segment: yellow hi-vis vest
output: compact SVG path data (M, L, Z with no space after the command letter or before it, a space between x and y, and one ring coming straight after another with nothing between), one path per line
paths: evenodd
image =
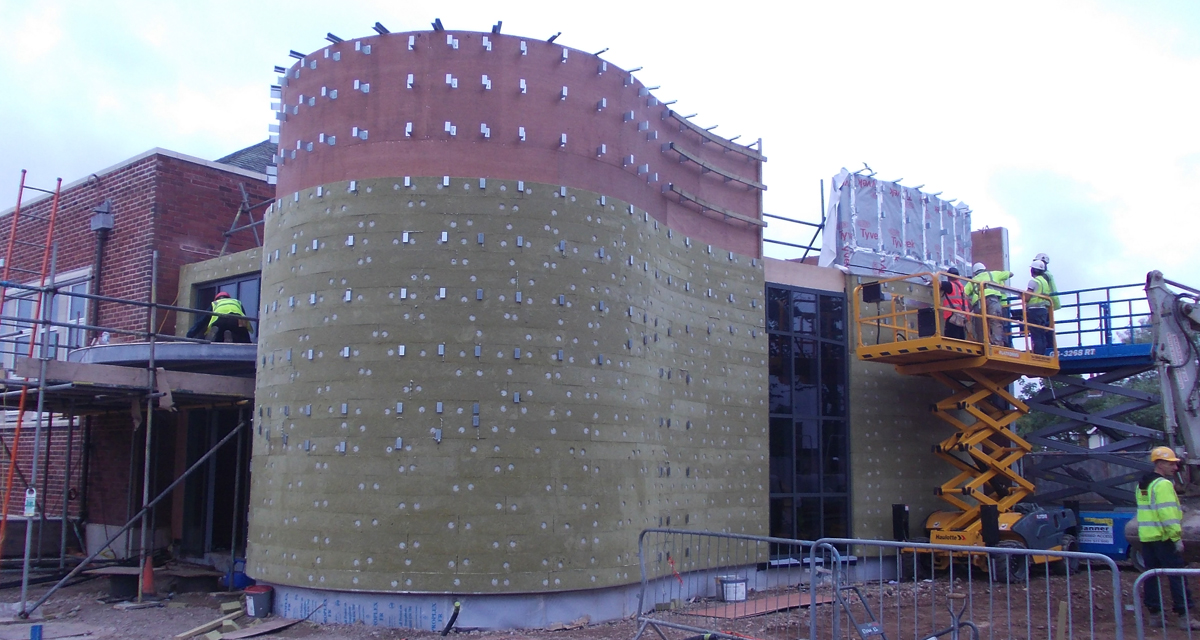
M1037 289L1032 292L1046 297L1031 297L1028 306L1033 307L1045 307L1052 306L1056 311L1061 306L1059 298L1056 292L1046 276L1044 275L1032 278L1037 285Z
M213 301L211 309L213 313L245 315L242 305L237 299L231 298L223 298L218 300ZM218 316L211 316L208 325L209 329L214 325L219 318Z
M1135 489L1137 507L1138 535L1141 542L1178 541L1182 536L1182 512L1172 481L1160 476L1150 482L1146 489L1142 489L1140 485Z
M1007 295L1002 291L992 287L986 287L983 283L991 283L1002 284L1010 279L1013 274L1007 271L985 271L975 275L972 281L967 283L966 288L966 293L970 297L972 304L978 304L980 299L980 289L983 289L984 296L995 296L1000 297L1003 305L1007 307Z

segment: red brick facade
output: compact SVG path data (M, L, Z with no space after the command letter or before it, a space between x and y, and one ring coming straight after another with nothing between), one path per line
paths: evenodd
M252 206L274 197L274 189L258 174L157 149L65 187L60 198L54 239L57 243L56 272L60 274L93 266L98 236L89 228L94 209L107 199L111 200L114 226L109 235L101 266L100 294L135 301L150 301L153 252L158 251L157 301L189 307L187 296L177 296L180 266L218 256L242 200L240 185L244 185ZM129 491L132 484L136 509L140 506L143 429L135 435L129 412L92 416L88 479L82 479L84 418L77 418L71 472L70 515L84 516L89 523L121 525L127 520ZM156 486L162 488L183 470L176 468L175 415L156 413ZM50 515L60 515L67 441L65 428L54 427L50 454L50 477L45 500ZM47 196L31 202L28 196L23 206L17 240L40 244L45 241L46 221L53 200ZM100 304L99 326L141 331L147 329L148 309L107 302ZM10 265L17 269L41 270L42 248L17 244ZM29 476L33 444L33 414L27 414L18 454L18 471ZM227 254L257 246L254 234L248 230L230 236ZM25 487L18 473L9 505L10 514L21 514ZM12 217L10 208L0 216L0 256L8 248ZM160 333L174 333L175 314L159 314L156 325ZM11 281L37 283L38 276L13 270ZM11 448L13 423L0 427L0 437ZM171 514L168 500L159 513L158 525L166 525ZM111 341L139 341L140 336L112 334ZM44 188L50 185L31 177L28 183ZM131 479L131 453L136 468ZM86 511L79 502L87 494ZM259 219L263 210L260 206L253 213Z

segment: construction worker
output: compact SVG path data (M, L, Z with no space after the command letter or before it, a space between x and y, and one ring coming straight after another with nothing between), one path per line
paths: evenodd
M1045 267L1044 272L1045 270L1044 276L1048 282L1052 290L1057 292L1058 290L1054 277L1048 270L1049 259L1047 253L1038 253L1033 260L1042 262ZM1060 308L1056 304L1055 309Z
M1137 508L1138 536L1142 544L1143 559L1146 569L1183 567L1182 510L1172 479L1178 471L1180 459L1170 447L1160 446L1151 451L1150 460L1154 466L1154 471L1144 475L1138 483L1135 492ZM1192 601L1188 590L1181 576L1170 576L1169 581L1174 612L1180 616L1179 626L1184 629L1200 629L1200 620L1187 617ZM1162 608L1159 579L1151 579L1144 582L1144 602L1151 614L1161 614Z
M956 277L951 277L941 283L942 311L945 337L966 340L967 336L966 328L968 317L965 312L969 310L967 298L963 281ZM950 267L947 272L953 276L958 276L960 271L955 267Z
M251 343L249 331L250 324L248 320L229 317L214 316L208 322L207 339L214 342L223 342L225 336L229 334L229 341L236 343ZM228 293L223 291L216 294L212 303L211 309L213 313L245 316L243 308L239 301Z
M1061 306L1056 290L1047 275L1045 263L1035 259L1031 264L1030 272L1032 276L1026 289L1031 294L1026 305L1026 320L1032 340L1032 352L1038 355L1045 355L1054 348L1054 332L1047 328L1050 322L1051 308L1057 310Z
M973 310L978 311L982 305L988 317L988 331L990 344L1000 346L1011 346L1007 322L1002 319L1006 317L1007 297L1002 290L988 285L987 283L1003 285L1014 275L1010 272L1000 270L988 271L986 265L977 261L973 266L973 281L967 284L966 292L971 301Z

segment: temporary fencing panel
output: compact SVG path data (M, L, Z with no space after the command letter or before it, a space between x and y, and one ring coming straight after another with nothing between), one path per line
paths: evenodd
M1014 546L968 547L889 541L829 538L813 542L743 535L648 528L639 539L642 585L636 640L649 630L668 640L702 634L726 638L753 637L762 639L839 638L925 639L932 638L1038 638L1070 640L1076 638L1124 638L1122 581L1115 561L1101 554L1023 549ZM1139 639L1142 624L1138 614Z
M1134 583L1132 591L1138 640L1144 640L1150 631L1152 637L1167 637L1169 630L1180 637L1200 637L1200 630L1187 629L1179 629L1184 621L1200 618L1200 609L1191 598L1185 598L1183 615L1171 615L1170 609L1174 602L1170 586L1171 579L1179 579L1187 582L1190 577L1194 586L1196 577L1200 577L1200 569L1168 568L1147 570L1138 576ZM1157 581L1159 589L1162 607L1158 613L1149 613L1144 608L1144 588L1148 581Z

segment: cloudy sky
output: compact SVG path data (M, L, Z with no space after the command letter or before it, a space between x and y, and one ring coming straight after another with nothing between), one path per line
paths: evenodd
M427 29L436 16L450 29L487 30L500 19L505 33L542 39L562 30L558 43L592 52L608 47L605 58L621 68L645 67L637 76L663 100L678 99L677 109L723 135L764 140L767 212L819 221L819 181L867 162L883 177L970 203L976 227L1008 227L1015 270L1023 271L1034 252L1048 252L1061 289L1141 281L1151 268L1200 288L1200 264L1194 259L1200 233L1200 2L1189 0L1145 2L1081 1L981 3L952 2L622 3L397 1L375 2L76 2L0 0L0 128L0 209L11 207L22 167L36 186L74 180L156 146L211 160L266 138L273 65L289 65L288 49L306 52L322 47L326 31L348 39L368 35L377 19L394 32ZM807 243L809 233L773 222L767 237ZM790 255L768 244L768 255Z

